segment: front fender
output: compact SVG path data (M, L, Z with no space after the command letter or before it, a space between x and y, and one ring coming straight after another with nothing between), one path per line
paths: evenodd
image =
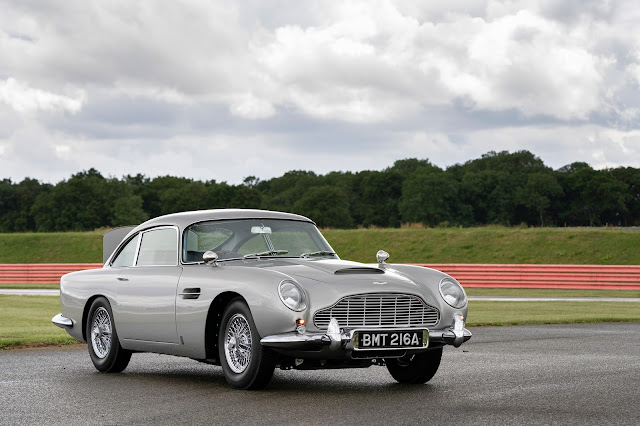
M451 326L454 321L456 314L462 315L466 320L468 312L468 300L462 308L454 308L445 302L440 293L439 287L440 281L444 278L449 278L456 279L445 273L431 268L412 265L398 264L387 264L387 269L403 275L418 284L425 293L425 302L430 303L429 298L433 301L440 310L440 320L437 329L443 329Z
M217 266L197 265L185 269L180 279L178 293L185 288L197 287L201 289L201 296L196 300L188 300L178 299L176 305L176 311L179 330L194 327L203 327L209 307L216 297L221 293L230 292L236 293L245 300L250 310L259 333L262 336L296 330L296 319L301 318L308 319L308 309L301 312L292 311L283 304L278 294L278 287L282 280L292 278L281 272L261 268L247 267L236 265L228 266L221 263Z

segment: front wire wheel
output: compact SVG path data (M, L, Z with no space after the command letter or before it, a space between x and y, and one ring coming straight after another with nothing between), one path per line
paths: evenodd
M241 389L260 389L265 387L271 379L275 368L276 360L276 354L268 348L261 345L259 336L249 308L242 299L237 298L228 305L222 317L218 342L220 360L226 380L231 386Z
M96 369L102 372L113 373L117 373L123 371L127 366L131 357L131 351L123 349L120 345L117 334L110 305L106 298L100 297L93 301L88 314L86 326L86 335L88 342L88 350L92 361Z
M94 313L91 328L91 338L90 342L93 347L93 351L98 358L103 359L108 355L111 348L111 339L112 333L111 320L108 312L105 308L101 306Z
M247 368L251 360L252 338L251 332L249 324L244 316L240 314L235 314L229 321L225 338L224 348L226 361L231 369L234 373L243 373Z
M405 384L422 384L431 380L438 370L441 360L443 348L441 347L408 357L398 358L389 358L384 361L389 372L396 381Z

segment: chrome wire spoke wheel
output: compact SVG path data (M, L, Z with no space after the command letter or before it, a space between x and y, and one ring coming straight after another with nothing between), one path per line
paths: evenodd
M252 339L250 326L246 318L241 314L235 314L229 321L226 330L224 344L224 349L226 361L233 372L238 374L244 372L249 366L251 359Z
M104 307L100 307L94 312L91 329L91 342L94 353L98 358L103 359L108 355L111 348L112 326L110 315Z

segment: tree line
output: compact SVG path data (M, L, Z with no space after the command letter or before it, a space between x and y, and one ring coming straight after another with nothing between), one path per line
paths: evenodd
M402 159L382 171L336 172L320 175L310 171L292 171L266 181L250 175L239 185L169 176L150 178L140 174L121 178L106 177L94 169L80 172L54 185L27 178L17 184L6 178L0 181L0 232L21 232L80 231L140 223L149 218L180 211L219 208L258 208L297 213L310 217L321 227L343 228L364 227L398 227L405 223L421 223L427 226L477 226L490 224L540 226L640 226L640 170L631 167L597 170L582 162L575 162L556 170L544 165L543 161L528 151L508 152L492 152L475 159L443 169L424 159Z

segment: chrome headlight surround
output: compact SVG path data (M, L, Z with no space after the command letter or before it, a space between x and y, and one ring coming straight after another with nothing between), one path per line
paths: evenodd
M467 303L467 297L465 292L461 285L457 281L451 277L445 277L440 281L439 285L439 289L441 296L446 303L454 308L459 309L463 308Z
M307 307L307 302L305 293L299 285L294 280L283 280L278 287L278 293L281 300L285 306L294 311L299 312L305 310Z

